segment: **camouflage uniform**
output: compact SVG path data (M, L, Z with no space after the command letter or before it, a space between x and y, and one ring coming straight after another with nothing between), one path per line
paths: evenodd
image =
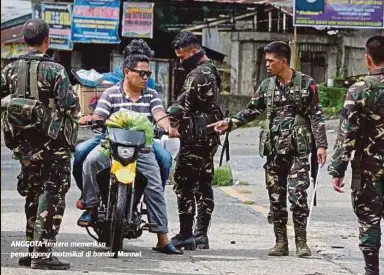
M70 186L70 165L71 147L65 139L62 127L57 139L52 139L39 129L33 128L20 130L13 127L13 137L4 136L6 144L13 152L15 158L20 160L21 166L21 172L18 177L17 190L22 196L26 196L25 211L27 220L26 235L26 240L49 241L54 241L59 230L65 207L65 195ZM37 79L39 99L44 106L48 106L53 97L59 114L73 118L80 110L78 98L70 83L64 67L54 62L46 61L41 61L38 66L38 75ZM1 72L1 97L16 93L18 88L18 68L20 60L16 60L5 67ZM33 51L28 55L49 58L41 53ZM3 117L3 131L6 132L8 125ZM28 90L25 95L28 96Z
M275 94L273 100L273 108L271 111L271 125L270 125L272 144L272 154L267 157L267 162L264 167L266 171L266 183L269 194L271 206L269 220L278 226L286 225L288 217L286 208L287 182L288 177L288 187L289 199L292 204L291 209L293 213L293 220L296 226L305 228L309 210L308 210L306 189L309 187L309 169L308 154L300 155L295 152L293 135L292 130L297 109L294 97L294 86L292 82L286 85L284 85L276 78ZM302 109L300 112L309 117L312 130L317 148L327 148L327 143L324 118L319 103L316 84L312 78L303 74L302 79L301 91ZM232 120L233 124L232 129L243 125L257 118L267 107L268 91L269 82L274 78L270 78L263 81L248 104L246 109L233 116Z
M271 148L264 167L266 174L266 185L269 195L270 205L269 222L273 223L277 242L284 243L284 254L282 254L283 248L279 249L280 253L273 253L268 255L280 256L289 254L286 227L288 217L286 197L288 192L288 196L293 214L293 220L295 228L297 246L300 240L306 243L306 225L309 212L306 189L310 186L309 171L309 151L303 154L298 154L298 138L294 136L294 124L296 113L302 114L303 118L308 119L315 142L317 148L327 148L327 142L324 117L319 102L317 87L313 79L307 75L301 74L301 83L297 85L297 92L293 83L297 73L295 71L291 82L285 85L276 77L269 78L263 81L244 110L238 113L231 118L232 125L230 130L243 125L259 117L263 112L269 108L269 125L265 127L270 129ZM271 83L273 88L269 91Z
M367 274L379 274L378 254L381 243L381 233L380 222L384 215L384 205L383 201L384 191L384 81L384 67L371 72L369 76L351 86L348 91L341 116L341 126L334 152L331 162L328 168L329 174L335 177L343 178L350 159L352 164L352 205L360 225L360 248L365 258ZM355 150L355 157L351 160L351 154Z
M214 169L213 158L217 150L220 141L219 136L215 132L209 133L204 137L200 137L190 138L194 134L192 130L195 126L192 125L193 118L199 116L207 119L201 130L205 129L211 115L218 110L217 100L219 89L219 78L217 70L209 60L198 64L198 67L191 71L187 76L182 90L182 94L178 97L178 102L183 109L183 115L185 123L181 122L179 128L181 145L177 160L174 177L175 183L174 188L177 198L180 222L180 234L186 237L191 237L194 218L196 211L195 200L197 207L197 222L195 232L195 236L206 235L214 206L214 201L213 192L211 184L213 177Z

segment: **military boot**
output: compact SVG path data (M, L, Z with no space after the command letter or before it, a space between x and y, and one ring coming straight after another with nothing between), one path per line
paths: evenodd
M46 256L40 256L31 260L31 269L56 270L65 270L70 268L70 263L63 261L60 260L56 257L52 255L51 250L50 248L46 247L41 247L43 248L39 248L38 253L46 253Z
M180 233L175 236L171 239L171 244L178 249L180 249L184 247L185 250L196 250L196 243L192 233L193 222L194 218L192 215L179 215L180 227Z
M298 257L304 257L311 256L311 251L307 244L306 231L306 229L304 228L295 228L295 235L296 249L296 253Z
M18 264L22 266L26 266L30 267L31 265L31 256L24 256L26 257L21 257L18 262ZM28 252L31 253L33 252L34 248L30 246L28 248Z
M282 226L283 227L274 226L274 230L276 239L276 243L274 247L269 250L268 255L271 256L287 256L289 255L288 242L287 233L287 229L286 225Z
M202 249L209 249L209 240L207 234L208 229L210 224L211 216L212 215L203 214L205 215L198 215L197 218L196 228L195 229L194 236L196 243L197 248Z
M363 253L365 261L365 275L379 275L379 252L365 251Z

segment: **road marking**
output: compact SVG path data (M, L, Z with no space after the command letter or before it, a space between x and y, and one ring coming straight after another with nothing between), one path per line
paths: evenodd
M268 209L263 206L255 204L247 204L243 202L245 202L254 201L238 191L235 188L228 186L224 187L219 187L223 192L230 196L235 198L239 200L243 203L252 208L259 213L266 217L268 217L269 209Z

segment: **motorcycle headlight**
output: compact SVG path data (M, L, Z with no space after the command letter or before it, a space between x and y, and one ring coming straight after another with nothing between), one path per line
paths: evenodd
M135 150L136 149L132 147L128 147L118 146L117 150L118 156L119 156L124 159L128 159L133 157Z

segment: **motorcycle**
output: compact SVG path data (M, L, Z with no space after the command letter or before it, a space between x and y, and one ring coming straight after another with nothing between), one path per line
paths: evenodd
M100 204L98 208L98 218L91 226L96 235L92 234L88 227L86 227L87 233L98 242L106 244L115 259L118 257L118 251L122 249L124 238L129 239L135 239L140 237L144 230L149 230L157 228L157 224L148 222L143 219L147 212L143 198L143 194L147 181L145 177L136 170L136 162L140 155L149 152L146 146L146 137L143 131L130 130L118 128L107 128L103 121L97 121L92 127L94 132L99 133L104 133L108 138L102 141L105 147L110 148L110 154L111 168L100 172L97 176L101 197ZM175 110L169 109L174 116L178 113ZM161 119L170 116L169 113ZM168 134L163 132L158 132L162 134Z
M104 131L109 138L103 141L110 149L110 154L111 168L101 171L97 176L101 197L100 204L98 208L98 219L91 226L96 234L96 236L90 232L89 227L86 227L87 233L98 242L104 243L108 246L116 259L118 256L118 252L122 247L124 238L130 239L139 238L143 232L157 226L157 224L153 224L146 222L143 218L146 213L142 197L146 184L146 178L136 170L136 162L140 155L149 152L145 145L145 133L141 131L113 128L108 129L99 123L99 125L93 127L96 133L95 127Z

